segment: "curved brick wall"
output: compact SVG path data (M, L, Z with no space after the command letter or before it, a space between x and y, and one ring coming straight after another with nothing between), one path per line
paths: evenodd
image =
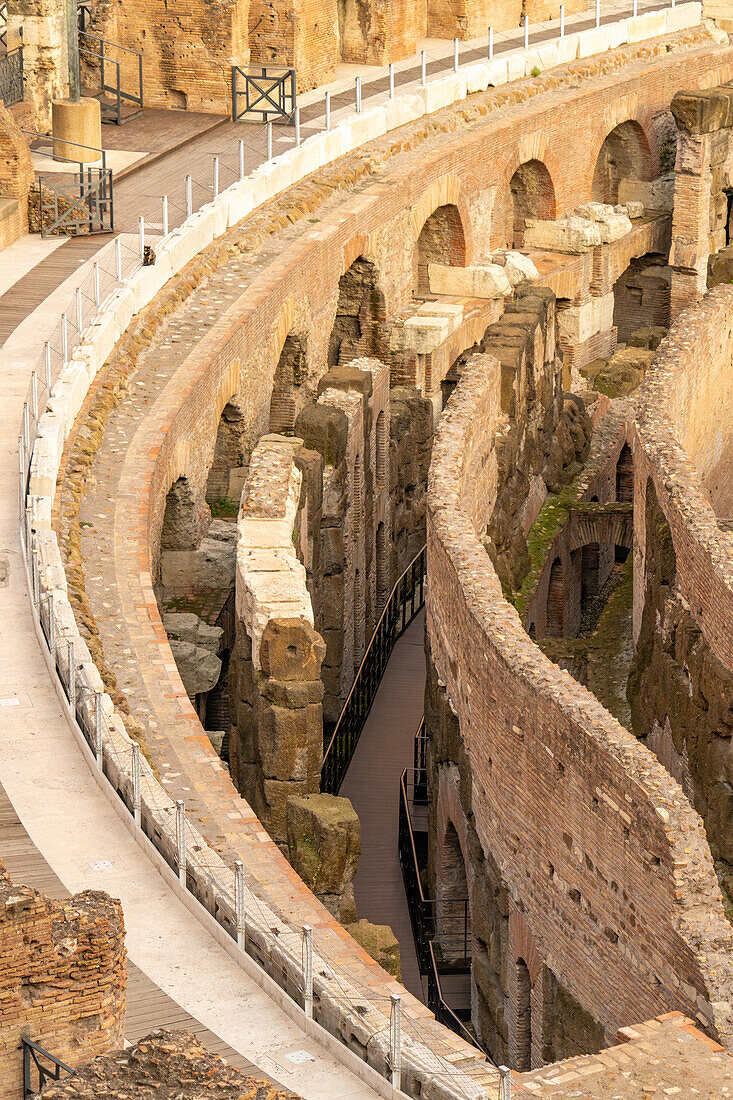
M142 417L139 409L123 462L116 456L114 505L109 522L129 537L114 550L113 610L131 626L141 696L188 775L207 775L199 793L201 821L212 820L216 847L227 861L236 851L244 859L253 884L285 920L302 923L304 912L315 927L318 950L351 966L353 995L372 1002L382 1023L387 977L344 934L291 871L224 773L211 767L217 762L184 691L161 626L153 586L165 497L172 482L184 474L201 485L211 458L220 411L236 392L243 396L252 443L265 430L273 372L285 336L307 300L314 387L336 309L339 276L362 254L378 266L388 316L394 316L410 298L413 248L425 217L441 204L452 201L464 212L468 259L479 258L501 221L495 207L518 162L542 155L551 165L559 211L590 197L593 158L584 156L583 165L553 158L550 148L565 149L569 124L591 136L595 148L619 121L634 114L650 127L654 108L663 109L682 80L701 87L716 84L733 73L731 51L692 46L682 57L646 46L638 55L579 64L579 76L549 76L526 88L492 92L456 110L443 124L418 122L404 132L401 163L387 175L377 158L368 167L378 177L343 204L337 193L318 226L305 234L296 226L283 241L265 226L267 218L283 213L266 209L252 233L260 245L272 233L274 246L264 249L255 268L230 275L240 288L224 305L219 298L193 321L193 349L178 361L168 383L148 392L149 406ZM161 353L155 341L158 326L197 285L195 278L161 294L137 322L96 381L89 400L124 378L124 364L135 366L140 356ZM323 1019L349 1044L382 1068L385 1057L381 1035L366 1046L374 1029L332 990L322 1003ZM424 1024L431 1049L479 1076L483 1071L467 1046L430 1020ZM215 246L200 261L205 279L213 278L222 256L235 268L233 255L255 251L245 227ZM693 814L690 827L695 850L683 877L703 891L711 889L706 852L698 853L699 824ZM681 1001L662 992L651 1004L627 999L628 1018L642 1019ZM693 947L686 947L681 970L702 993L700 1011L707 1011L707 987L696 966ZM648 925L671 926L674 907L667 892ZM553 89L564 80L571 85L559 119ZM604 953L596 971L588 970L588 983L605 985ZM406 996L410 1012L425 1018L425 1008ZM666 955L681 946L670 926ZM417 1060L408 1072L423 1081L427 1075ZM613 869L601 855L598 864L613 879ZM647 944L638 949L638 959L648 962ZM663 965L665 990L675 982ZM486 164L493 164L494 182L487 181ZM309 197L301 192L293 201L307 204ZM637 87L644 76L643 103ZM640 857L638 874L648 874ZM598 845L604 826L596 825Z
M582 687L545 657L526 635L515 609L503 599L498 579L476 532L484 529L493 505L492 479L498 363L486 355L472 359L438 427L428 487L428 576L427 625L433 659L458 718L471 769L475 825L483 846L499 867L509 895L510 915L520 912L540 955L566 989L610 1032L634 1018L643 1019L676 1007L698 1017L726 1046L733 1046L733 1023L728 1002L733 988L733 934L725 916L702 823L664 767Z
M733 534L719 529L716 516L724 520L733 517L733 487L730 482L733 396L733 287L722 285L711 291L697 306L681 315L660 347L658 356L638 394L635 459L635 500L643 502L648 476L653 479L657 497L671 529L677 557L677 583L714 654L728 670L733 670ZM635 575L643 579L646 536L644 507L635 507ZM644 592L636 589L634 602L635 632L640 628ZM727 465L728 481L720 473ZM711 481L717 487L711 494Z

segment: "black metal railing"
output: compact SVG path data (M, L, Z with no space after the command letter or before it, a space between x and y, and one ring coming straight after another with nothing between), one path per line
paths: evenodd
M78 31L82 33L86 32L86 28L91 22L91 0L77 0L77 19Z
M0 57L0 99L7 107L24 99L23 77L23 50L22 45Z
M23 1062L23 1094L24 1098L33 1096L41 1090L47 1083L60 1080L63 1074L74 1073L72 1068L39 1045L27 1038L22 1038Z
M293 122L296 106L296 70L291 68L260 67L258 70L232 66L232 121L239 121L259 116L263 122L282 120L288 123Z
M79 52L90 74L98 73L99 87L88 89L91 95L100 99L103 122L119 124L140 114L143 107L143 74L141 53L84 31L79 31Z
M426 548L423 547L400 577L392 590L365 652L348 696L332 734L325 748L321 776L321 789L327 793L337 794L347 770L395 643L423 607L425 594Z
M0 0L0 48L6 50L7 50L7 5L6 0Z

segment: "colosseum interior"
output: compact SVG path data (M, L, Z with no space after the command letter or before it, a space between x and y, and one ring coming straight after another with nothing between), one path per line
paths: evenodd
M186 8L157 0L0 0L0 432L0 1098L215 1100L512 1100L688 1100L733 1094L733 0L226 0Z

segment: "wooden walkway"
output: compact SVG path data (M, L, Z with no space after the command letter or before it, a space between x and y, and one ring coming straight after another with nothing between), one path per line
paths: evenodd
M133 1043L157 1028L164 1027L174 1030L184 1029L196 1035L206 1048L222 1057L229 1064L245 1073L273 1083L272 1078L232 1048L187 1012L154 983L128 957L127 964L128 975L125 1032L127 1041ZM10 876L16 884L30 887L55 900L63 901L71 896L33 843L19 818L2 785L0 785L0 855Z
M398 855L399 780L404 769L413 765L414 736L424 710L425 660L423 640L425 615L422 611L395 646L340 792L351 800L361 822L362 850L355 886L355 893L358 917L391 927L400 944L403 984L419 999L424 1000Z

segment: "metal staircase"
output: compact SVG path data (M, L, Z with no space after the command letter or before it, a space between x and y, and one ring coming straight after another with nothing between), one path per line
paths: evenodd
M103 123L120 125L141 116L143 107L142 53L81 30L79 34L79 53L86 79L95 81L92 87L84 87L82 95L100 100Z

